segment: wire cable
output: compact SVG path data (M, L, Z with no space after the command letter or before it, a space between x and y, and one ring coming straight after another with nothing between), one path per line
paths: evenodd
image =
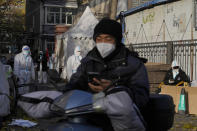
M141 26L136 40L135 44L137 44L137 41L141 31L142 25L141 23Z
M165 26L166 28L169 36L172 42L172 38L168 29L166 22L164 20Z
M188 22L185 30L181 38L182 41L187 30L189 24L192 18L192 13L191 15ZM192 23L191 22L191 24L192 24Z
M165 21L164 19L162 23L162 24L157 36L156 41L157 42L159 34L160 34L162 28Z
M143 31L147 42L148 44L148 41L144 28L142 24Z

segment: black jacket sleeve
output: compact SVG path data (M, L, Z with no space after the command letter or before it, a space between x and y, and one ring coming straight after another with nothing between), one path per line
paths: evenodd
M88 87L87 75L85 74L87 74L86 71L86 67L84 62L82 62L78 68L76 73L72 74L71 78L69 82L66 86L67 89L76 89L88 91L89 88Z
M171 74L172 70L168 70L166 73L166 74L163 81L165 85L169 85L169 80L170 80L172 76L172 72Z
M135 74L131 76L130 81L129 87L130 87L133 93L134 99L134 100L136 104L139 108L139 109L143 109L145 107L149 100L149 83L147 71L143 63L144 62L140 62L138 66L137 67Z
M190 83L190 79L189 78L184 71L180 69L179 71L180 73L181 81L187 82Z

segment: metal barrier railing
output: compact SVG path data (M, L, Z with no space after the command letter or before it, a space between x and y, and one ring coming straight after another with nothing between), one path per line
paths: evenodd
M160 63L166 63L167 61L166 62L167 46L167 42L157 42L155 43L148 43L136 44L132 44L133 49L140 54L138 55L142 57L149 59L148 60L149 62Z
M191 80L196 80L197 78L197 40L183 40L179 41L169 41L163 42L145 43L133 44L129 45L129 48L131 48L138 52L139 56L142 57L147 58L149 62L169 64L175 59L178 61L182 69L189 75ZM171 54L173 55L168 55Z

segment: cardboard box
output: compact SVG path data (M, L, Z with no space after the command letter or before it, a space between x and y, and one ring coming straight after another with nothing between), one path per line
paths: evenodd
M186 91L188 96L188 113L191 114L196 114L197 116L197 87L188 87L178 86L174 86L162 85L161 89L161 93L159 94L167 94L172 96L174 101L174 103L176 107L175 106L175 111L178 112L178 108L180 96L181 90L183 88L185 88Z
M148 73L149 83L150 89L150 93L155 93L157 91L160 84L164 79L165 76L167 71L170 69L171 65L170 64L154 63L149 63L151 62L145 64L145 65L147 69Z

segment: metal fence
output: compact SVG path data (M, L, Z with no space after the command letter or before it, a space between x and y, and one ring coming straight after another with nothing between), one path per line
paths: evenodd
M163 42L145 43L133 44L129 46L129 47L134 49L137 53L138 52L140 57L142 57L147 58L149 62L159 63L170 64L174 59L178 61L181 66L182 69L189 75L191 80L196 80L197 78L197 40L183 40L181 41L173 41Z

